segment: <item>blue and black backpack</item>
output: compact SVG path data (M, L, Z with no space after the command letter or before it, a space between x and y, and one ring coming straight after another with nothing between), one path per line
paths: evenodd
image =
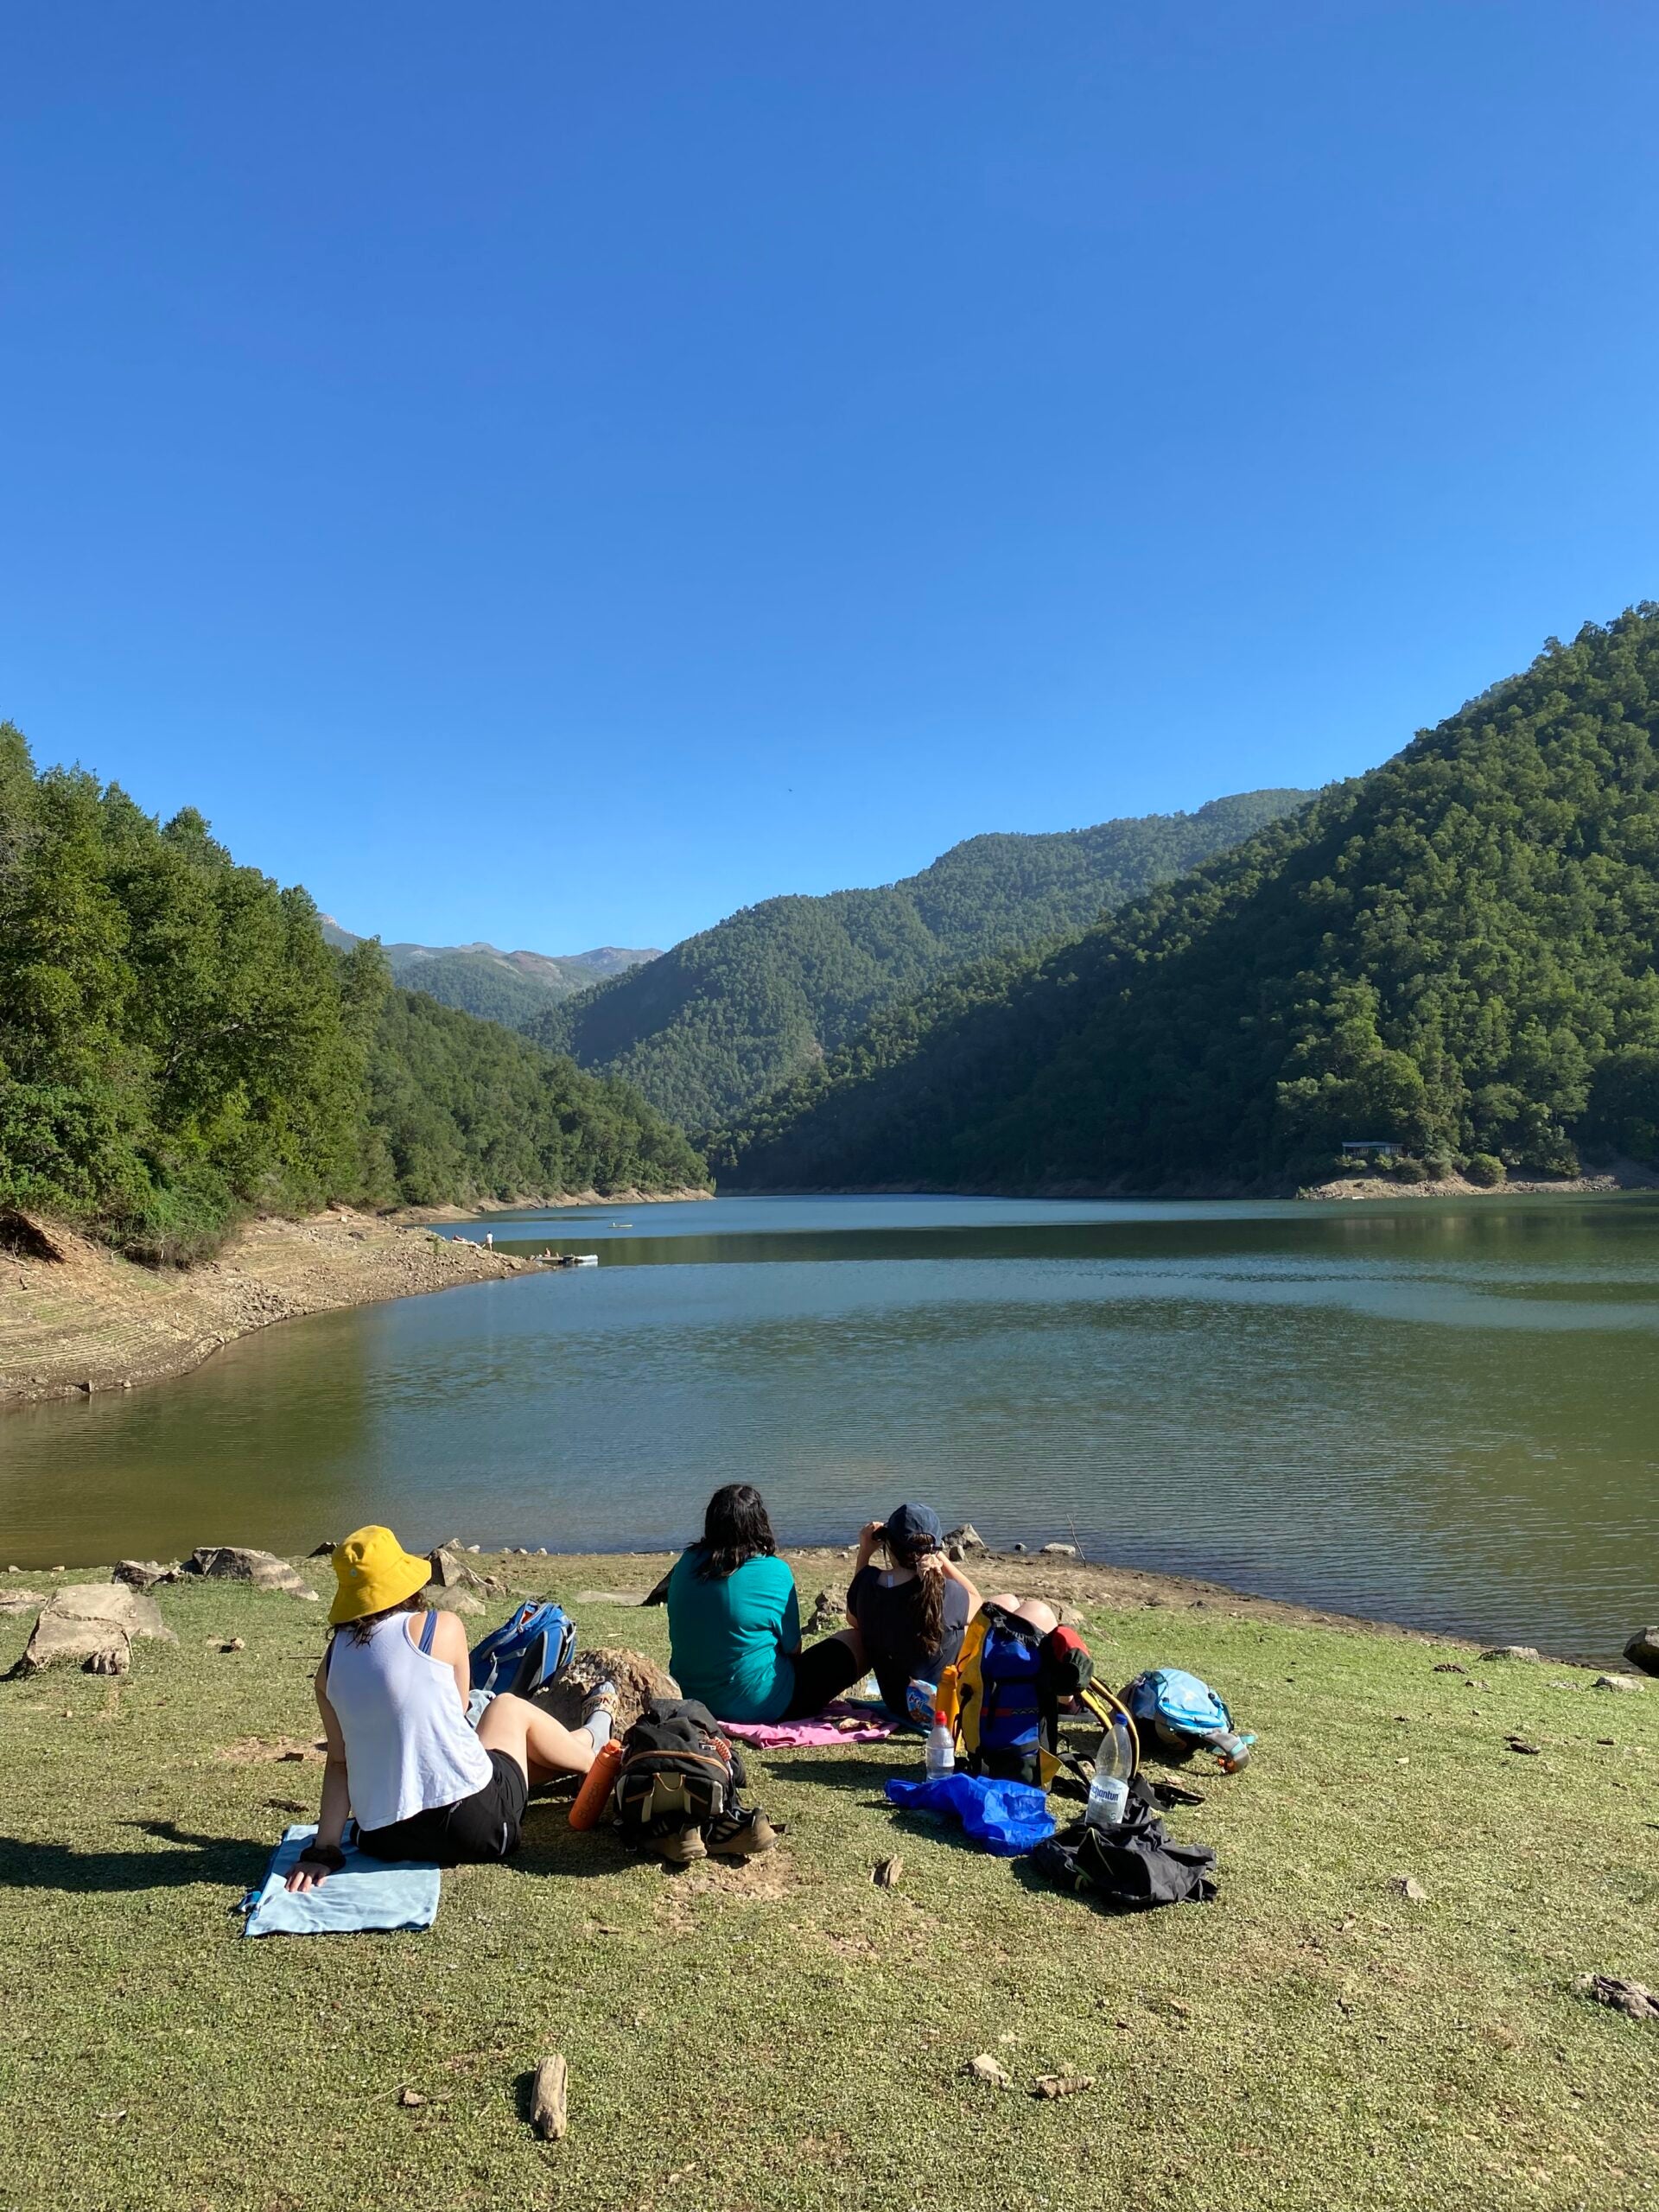
M1202 1748L1212 1752L1226 1772L1237 1772L1246 1764L1255 1738L1252 1733L1236 1732L1227 1705L1208 1684L1184 1669L1164 1668L1145 1671L1122 1689L1122 1701L1130 1713L1143 1742L1156 1742L1166 1754L1182 1758Z
M470 1654L474 1694L507 1692L530 1697L556 1681L570 1664L576 1649L576 1626L561 1606L550 1601L534 1599L525 1602L505 1624L483 1638Z

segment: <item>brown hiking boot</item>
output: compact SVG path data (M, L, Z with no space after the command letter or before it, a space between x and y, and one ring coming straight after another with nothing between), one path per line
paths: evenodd
M702 1827L692 1825L664 1835L657 1841L655 1848L665 1864L677 1866L689 1866L704 1859L708 1855Z
M740 1814L725 1815L709 1824L706 1833L706 1848L709 1854L736 1859L758 1855L772 1849L777 1841L777 1834L759 1808Z

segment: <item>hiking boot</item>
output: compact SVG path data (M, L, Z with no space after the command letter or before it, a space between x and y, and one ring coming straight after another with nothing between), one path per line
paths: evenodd
M610 1726L602 1736L595 1738L596 1747L613 1738L616 1732L620 1713L620 1698L615 1684L608 1680L595 1686L583 1699L577 1727L592 1732L591 1723L599 1716L607 1716Z
M744 1812L723 1815L709 1824L706 1831L706 1848L708 1854L735 1859L746 1859L772 1850L777 1840L776 1833L759 1808Z
M694 1824L665 1835L658 1840L655 1848L666 1865L676 1866L690 1866L706 1858L707 1850L702 1829Z

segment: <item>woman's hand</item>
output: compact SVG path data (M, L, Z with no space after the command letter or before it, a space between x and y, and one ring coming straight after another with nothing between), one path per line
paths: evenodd
M858 1541L861 1548L872 1548L880 1539L885 1524L880 1520L870 1520L861 1529Z
M340 1871L345 1864L344 1854L338 1847L314 1845L308 1846L286 1878L286 1887L289 1891L302 1894L322 1885L330 1872Z

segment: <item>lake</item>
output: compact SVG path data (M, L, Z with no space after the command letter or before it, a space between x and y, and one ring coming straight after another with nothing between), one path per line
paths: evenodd
M1090 1556L1207 1576L1287 1599L1589 1656L1611 1656L1659 1602L1659 1198L1629 1197L1341 1204L1050 1203L926 1198L762 1198L494 1217L451 1230L523 1252L594 1250L601 1263L284 1324L229 1346L191 1376L152 1389L10 1414L0 1424L0 1552L28 1567L176 1554L207 1541L244 1541L296 1552L370 1519L387 1519L407 1538L591 1549L675 1546L694 1532L708 1491L740 1478L763 1488L786 1541L849 1541L863 1519L916 1497L999 1542L1077 1539Z

